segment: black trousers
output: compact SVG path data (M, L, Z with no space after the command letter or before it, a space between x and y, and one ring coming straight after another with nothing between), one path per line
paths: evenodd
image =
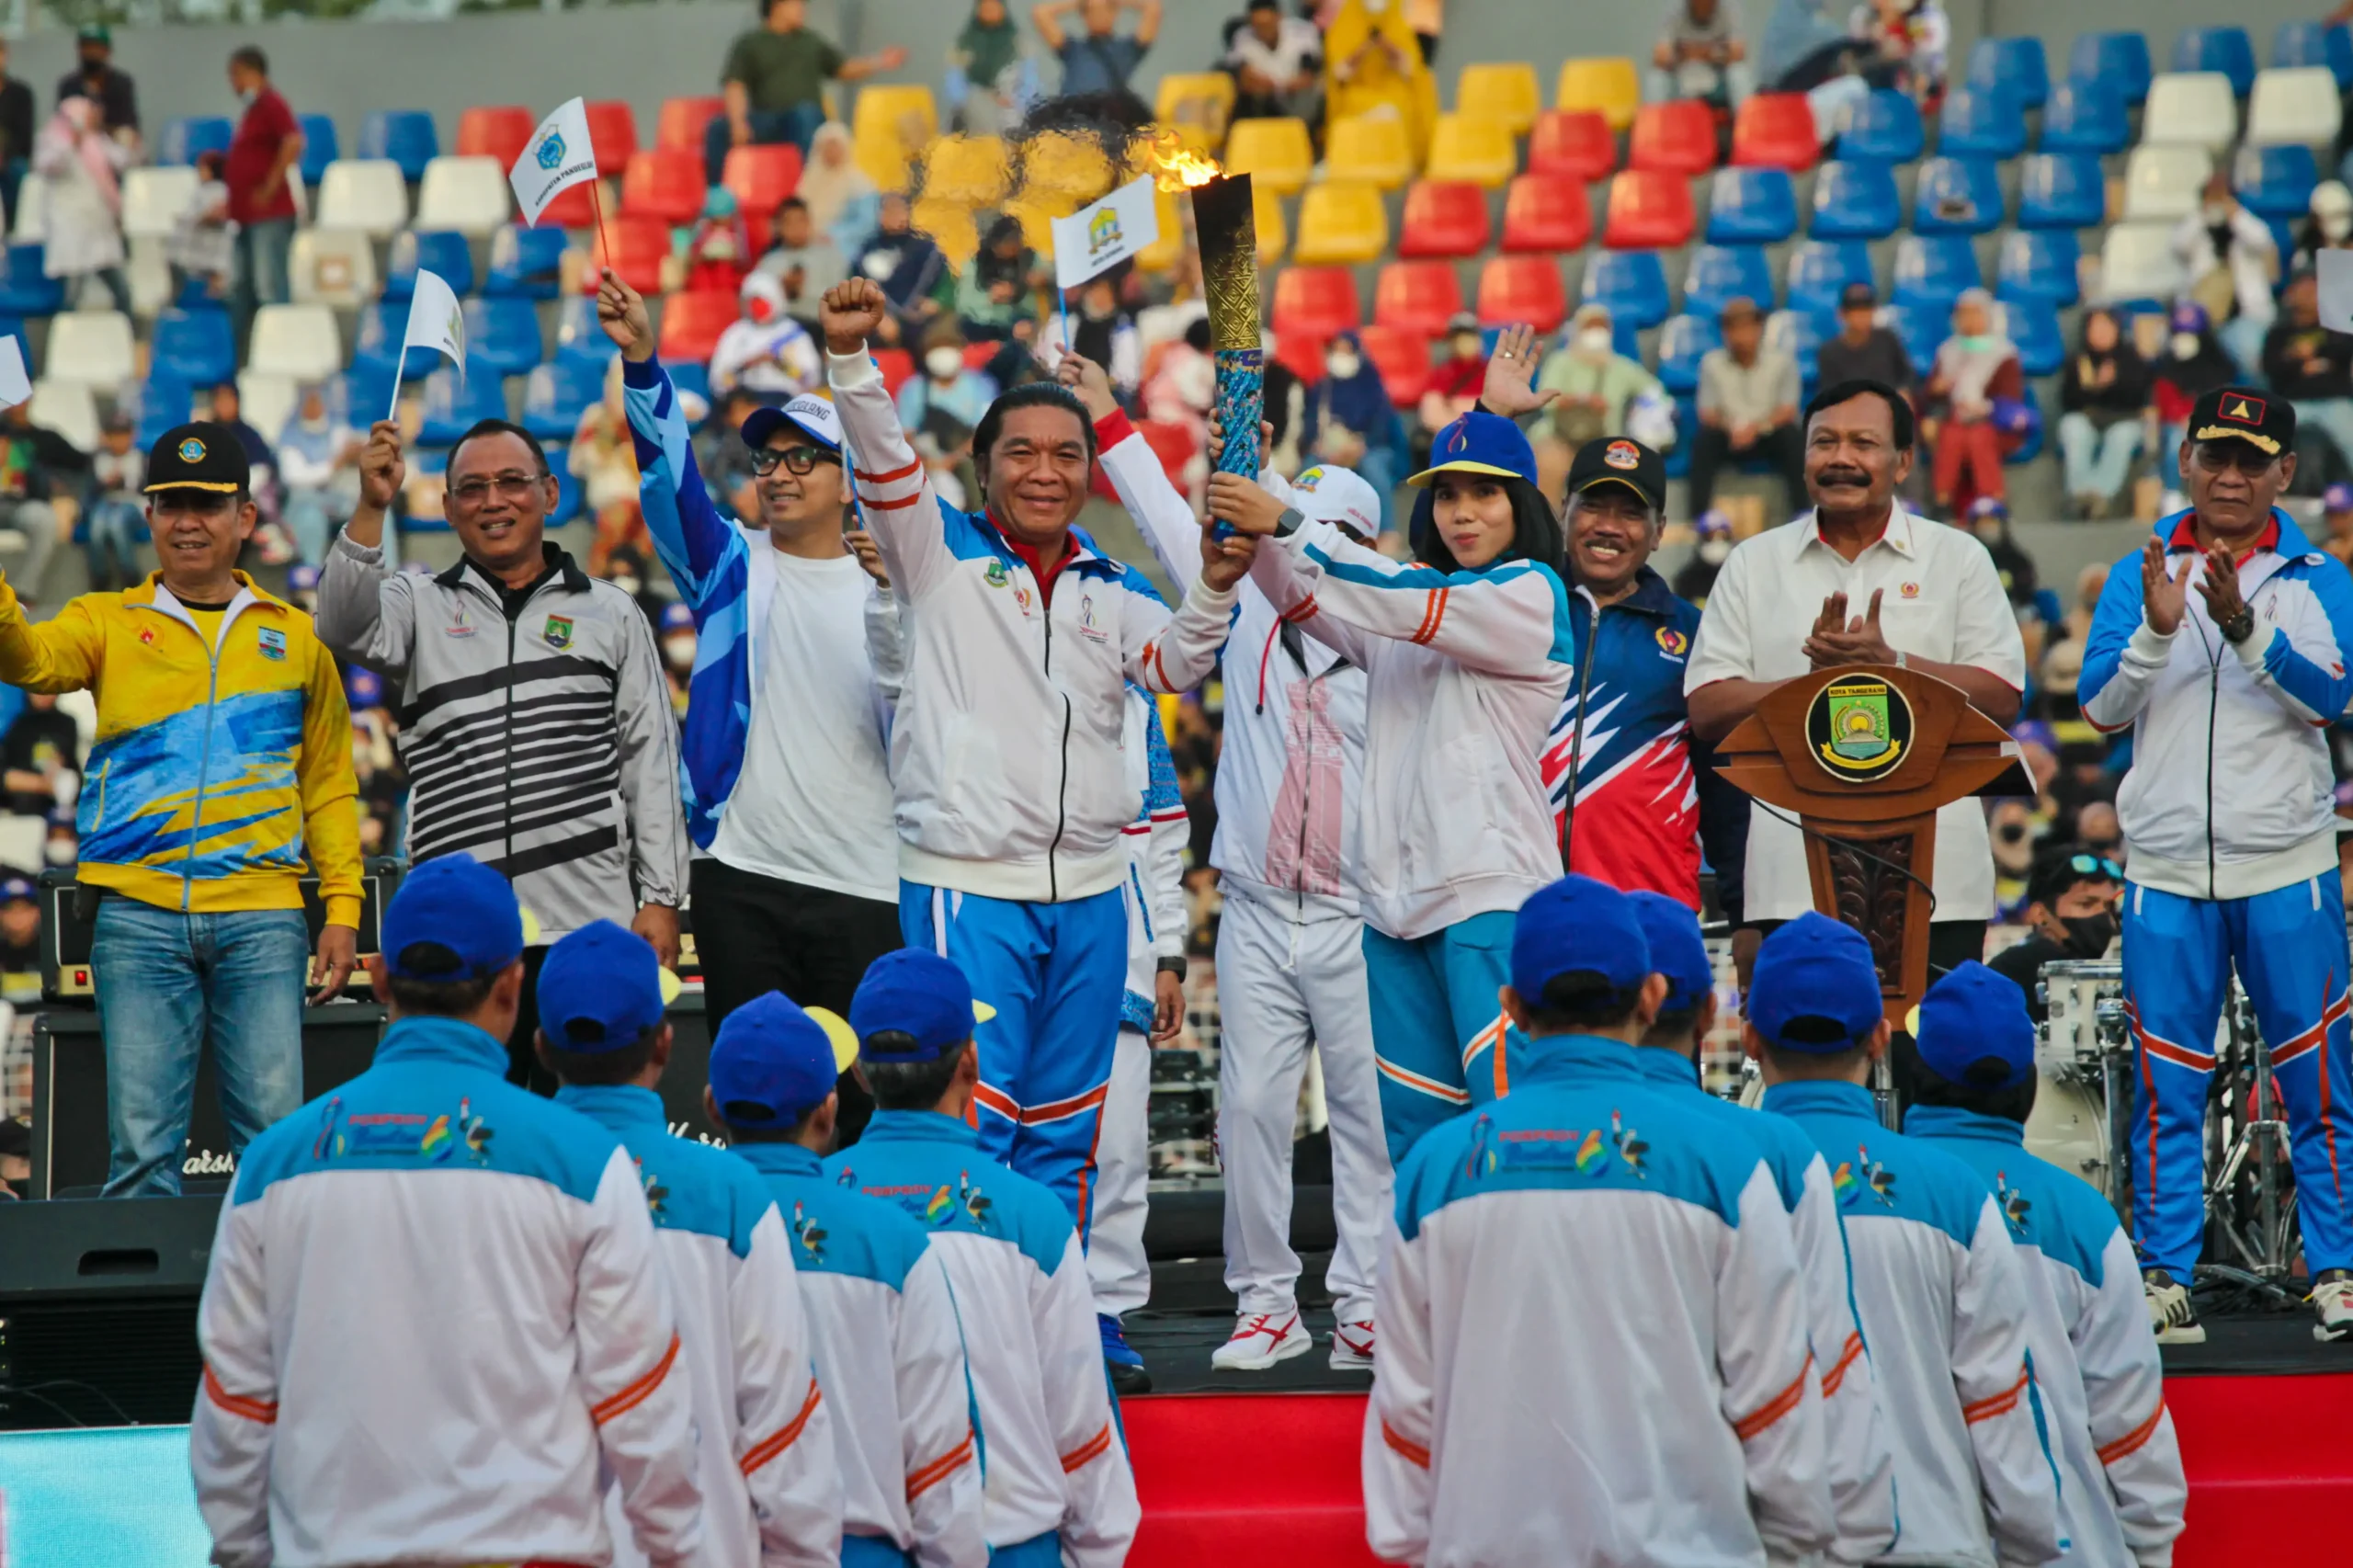
M534 1039L538 1027L537 987L549 946L528 947L523 950L524 976L515 1028L507 1041L510 1064L506 1081L545 1096L551 1096L559 1086L554 1075L538 1062Z
M1746 451L1734 453L1726 431L1701 424L1694 432L1688 477L1690 515L1697 517L1711 506L1718 473L1725 464L1742 457L1756 456L1767 459L1786 485L1788 512L1768 520L1768 524L1781 521L1800 508L1806 498L1803 467L1803 448L1798 426L1784 426L1759 436Z
M824 1007L846 1017L858 981L874 959L903 945L896 903L866 899L740 870L706 856L693 860L690 869L692 926L703 976L706 1016L713 1040L728 1013L771 990L779 991L803 1006ZM854 1143L871 1113L871 1101L851 1073L844 1073L838 1085L840 1143Z

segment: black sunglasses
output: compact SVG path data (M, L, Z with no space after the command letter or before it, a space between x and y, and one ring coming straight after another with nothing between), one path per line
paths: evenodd
M2234 439L2199 441L2193 448L2193 459L2198 465L2211 472L2219 472L2234 466L2242 474L2251 477L2261 476L2278 460L2278 454L2267 453L2248 441Z
M781 464L788 472L797 476L807 476L820 462L839 466L841 460L838 454L825 451L816 447L802 445L781 449L761 449L751 453L751 466L756 476L767 477Z

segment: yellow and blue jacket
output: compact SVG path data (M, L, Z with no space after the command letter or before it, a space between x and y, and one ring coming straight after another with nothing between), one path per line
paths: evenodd
M28 623L11 586L0 580L0 678L34 691L91 690L97 702L97 736L88 761L77 812L81 880L151 904L194 913L301 908L304 870L316 869L328 923L357 927L361 903L359 844L349 716L338 670L307 616L237 574L239 592L219 618L218 642L209 644L198 620L154 575L131 590L76 597L48 623Z

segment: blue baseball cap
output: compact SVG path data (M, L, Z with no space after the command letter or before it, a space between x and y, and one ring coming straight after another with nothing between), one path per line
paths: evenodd
M708 1067L710 1090L723 1119L733 1126L788 1126L800 1120L835 1091L838 1075L857 1054L857 1041L844 1019L822 1009L804 1010L779 992L770 991L729 1013L711 1046Z
M680 601L672 601L664 606L660 619L659 631L665 635L673 631L696 630L692 608Z
M416 865L403 880L381 923L381 946L390 974L421 982L453 982L494 976L519 959L525 945L523 915L508 880L466 853L456 853Z
M1528 439L1513 421L1474 408L1444 427L1435 437L1431 449L1432 466L1410 477L1405 483L1412 487L1427 487L1438 475L1448 472L1468 472L1538 483L1537 464Z
M888 952L870 965L853 996L848 1022L864 1059L886 1062L913 1062L937 1060L972 1038L976 1024L995 1017L995 1009L975 1000L963 971L944 957L921 949L908 948Z
M298 562L289 567L287 580L290 593L315 592L319 585L322 574L321 569L314 565Z
M1510 971L1512 988L1530 1006L1542 1006L1547 985L1556 978L1574 973L1594 973L1615 991L1641 985L1652 971L1649 949L1629 895L1595 879L1571 873L1529 896L1518 911L1513 935Z
M355 665L346 671L345 681L348 707L354 710L363 710L381 706L384 699L384 685L381 677L372 671Z
M1747 1020L1775 1047L1829 1055L1848 1050L1869 1035L1885 1017L1881 984L1868 942L1857 930L1811 910L1770 933L1758 949L1747 998ZM1813 1040L1790 1035L1790 1028L1804 1021L1829 1027L1803 1032L1825 1037Z
M552 1048L584 1053L600 1053L628 1047L663 1021L665 1002L661 966L653 948L642 937L609 920L600 918L562 937L548 951L539 976L536 993L540 1027Z
M2325 491L2323 500L2324 509L2331 513L2353 510L2353 483L2339 482L2330 484Z
M1679 901L1646 889L1627 892L1647 946L1652 971L1665 977L1670 987L1662 1011L1681 1012L1697 1006L1700 999L1712 994L1714 975L1696 913Z
M1923 1063L1942 1079L1956 1085L1992 1090L2013 1089L2034 1074L2035 1027L2026 1008L2025 994L2019 985L1975 960L1961 963L1930 987L1916 1009L1915 1043Z
M37 897L37 888L32 881L20 875L0 876L0 903L20 901L34 901Z

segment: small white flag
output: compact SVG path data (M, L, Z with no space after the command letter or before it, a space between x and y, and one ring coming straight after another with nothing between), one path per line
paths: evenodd
M1115 265L1149 248L1159 239L1159 222L1154 177L1144 175L1070 216L1052 220L1051 226L1058 289L1068 290L1081 286Z
M2335 332L2353 333L2353 249L2324 248L2315 253L2318 292L2318 313L2320 324Z
M508 176L525 224L535 225L546 206L560 192L597 178L597 163L583 98L574 97L555 108L540 123Z
M32 391L23 357L21 341L13 335L0 339L0 408L16 406L28 402Z
M415 275L414 290L400 355L404 364L407 348L421 347L437 351L453 362L462 381L466 368L466 325L461 305L449 285L437 274L420 267ZM396 418L401 380L396 374L393 388L393 414L387 416Z

